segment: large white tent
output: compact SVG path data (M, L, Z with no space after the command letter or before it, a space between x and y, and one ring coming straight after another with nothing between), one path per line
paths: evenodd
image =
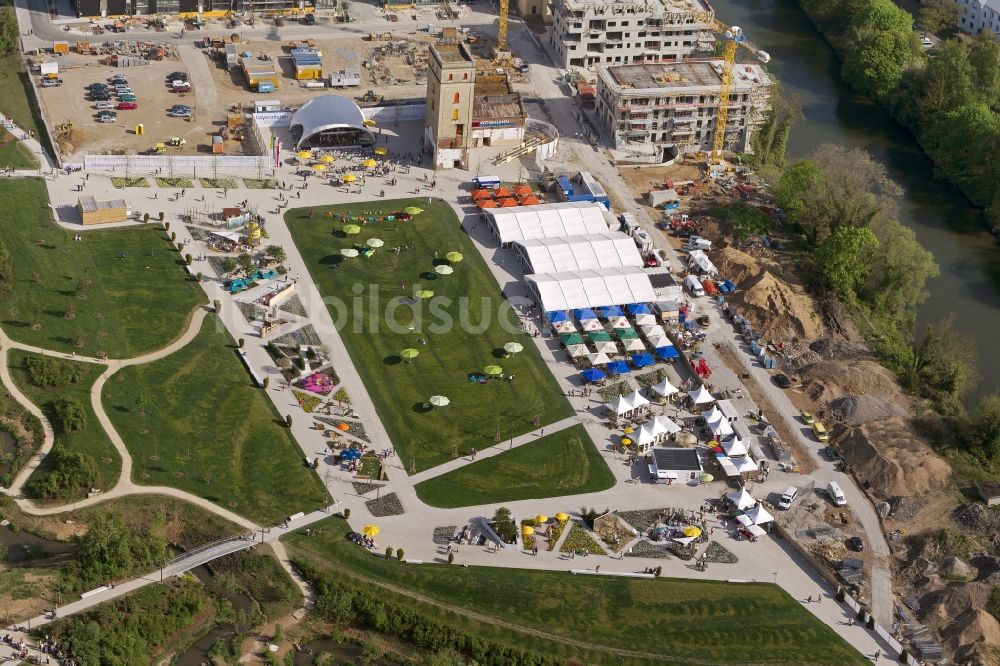
M520 260L526 265L528 273L553 273L627 266L642 267L643 261L636 244L630 237L622 233L605 231L600 233L566 237L533 238L515 242L514 246Z
M732 457L739 457L748 455L749 451L738 436L734 436L726 440L722 441L721 445L727 456Z
M744 514L737 516L737 520L744 525L748 524L744 519L748 521L750 524L759 525L773 521L773 517L762 505L758 504Z
M636 390L631 395L620 395L605 405L608 410L616 415L621 416L632 412L638 408L649 404L649 401Z
M663 397L669 397L669 396L679 392L679 389L672 385L668 378L663 378L665 379L661 382L652 386L651 390L655 393Z
M741 487L739 491L727 494L726 498L733 502L737 509L741 511L752 507L758 502L749 494L745 488Z
M718 270L704 252L700 250L693 250L688 257L688 267L695 272L708 275L716 274Z
M563 202L558 203L487 209L483 211L492 232L502 244L538 238L556 238L609 232L609 222L615 219L601 204L590 202Z
M697 390L687 393L695 405L705 404L716 401L715 399L705 386L701 385Z
M525 276L528 285L544 311L599 307L656 301L656 295L649 277L643 269L635 267L616 267L593 270L529 275Z

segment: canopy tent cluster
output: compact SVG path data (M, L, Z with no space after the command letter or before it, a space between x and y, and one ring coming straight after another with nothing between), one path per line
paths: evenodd
M649 405L649 401L638 392L636 389L631 395L621 395L606 404L608 411L618 416L624 416L632 413L641 407Z

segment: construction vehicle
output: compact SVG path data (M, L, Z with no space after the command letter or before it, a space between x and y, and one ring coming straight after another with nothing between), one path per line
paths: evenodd
M167 152L167 145L161 142L154 145L150 150L150 154L161 155Z
M186 140L182 138L178 137L172 137L165 143L171 147L180 147L186 145Z
M384 98L383 96L376 95L373 90L368 90L364 95L354 98L361 103L368 104L378 104L382 102Z
M717 117L710 161L716 165L722 160L722 152L725 146L725 138L733 71L738 46L747 49L762 63L770 62L770 55L749 41L739 26L728 26L720 21L712 14L698 13L696 18L708 25L715 32L723 36L726 41L721 76L721 84ZM501 19L501 34L505 34L505 20ZM507 0L501 0L502 8Z

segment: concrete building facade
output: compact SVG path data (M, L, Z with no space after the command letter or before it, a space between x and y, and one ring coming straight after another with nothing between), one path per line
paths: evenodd
M640 64L598 67L597 112L599 121L612 137L616 149L631 149L641 145L666 149L674 146L682 153L710 150L713 142L721 88L722 59L688 61L679 63ZM761 66L754 64L738 63L734 66L727 123L726 149L741 152L749 151L752 131L764 121L768 110L773 82Z
M962 31L971 34L976 34L988 29L996 35L1000 34L1000 0L955 0L961 12L959 20L959 26Z
M710 49L713 41L707 21L713 16L713 10L706 0L552 0L552 22L548 29L548 38L558 66L564 68L589 68L601 65L629 64L635 62L672 62L688 57L700 49Z

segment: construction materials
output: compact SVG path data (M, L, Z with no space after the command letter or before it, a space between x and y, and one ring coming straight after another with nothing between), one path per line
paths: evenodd
M52 46L52 50L53 54L57 54L62 55L70 53L70 46L68 41L54 41Z

